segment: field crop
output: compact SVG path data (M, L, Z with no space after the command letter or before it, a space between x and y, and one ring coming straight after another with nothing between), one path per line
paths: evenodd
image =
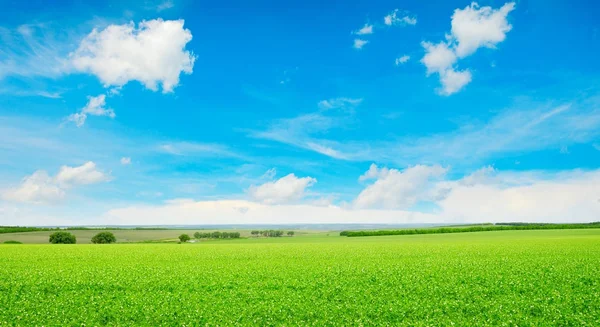
M217 241L198 244L37 245L0 245L0 326L180 326L227 325L342 326L600 326L600 230L539 230L452 234L370 237L359 238L327 237Z

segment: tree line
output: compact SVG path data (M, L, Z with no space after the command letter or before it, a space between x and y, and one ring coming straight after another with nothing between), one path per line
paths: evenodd
M294 231L288 231L287 233L283 231L284 230L261 230L263 231L257 230L253 230L252 232L251 230L251 235L256 237L260 236L267 237L280 237L286 234L289 236L293 236L295 234Z
M14 226L0 226L0 234L15 233L29 232L46 231L58 231L81 230L166 230L169 228L155 227L134 227L130 228L118 227L107 227L103 228L93 227L95 228L87 227L36 227Z
M240 238L240 233L238 232L225 232L215 231L213 232L196 232L193 234L195 239L229 239Z
M424 228L414 229L363 231L344 231L340 232L340 236L354 237L373 236L404 235L427 234L460 233L490 231L517 230L531 230L554 229L577 229L600 228L600 222L591 222L593 223L570 224L535 223L503 223L487 226L455 227Z

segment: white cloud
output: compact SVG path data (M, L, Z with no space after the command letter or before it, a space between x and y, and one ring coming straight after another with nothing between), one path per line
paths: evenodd
M58 201L64 198L65 193L63 189L56 185L55 181L48 175L46 171L38 170L31 175L24 178L20 186L16 188L4 191L2 195L2 198L9 201L20 202L27 202L36 204L45 203L50 203Z
M488 6L481 8L474 2L463 9L456 9L451 19L451 33L446 36L446 40L436 44L428 42L422 42L425 54L421 61L427 67L427 75L438 73L442 87L439 93L443 95L450 95L459 91L472 80L472 75L468 69L460 71L454 67L459 58L463 58L473 54L480 47L495 48L497 44L505 40L507 34L512 28L507 19L508 14L516 7L514 3L507 3L499 9L494 9Z
M354 39L354 42L353 47L356 49L362 49L364 45L366 45L369 41L361 39Z
M433 185L432 182L440 178L446 173L448 169L438 165L430 166L419 165L407 168L402 171L395 169L379 168L373 163L367 172L359 178L360 181L375 179L374 183L367 186L358 196L354 201L354 207L360 208L406 209L419 201L430 200L432 196L431 191Z
M472 78L471 74L469 70L457 71L453 69L448 69L440 73L440 81L442 85L442 89L440 90L440 94L448 96L457 92L461 90L466 85L471 82Z
M416 17L405 14L402 17L402 13L400 13L399 9L394 9L394 10L384 17L384 24L388 26L397 25L416 25L417 21Z
M78 167L62 166L59 171L54 180L60 185L65 186L69 186L93 184L107 181L111 180L109 176L103 172L96 169L96 164L90 161Z
M362 28L355 32L354 33L354 34L359 35L366 35L373 34L373 25L365 24Z
M18 26L16 29L9 29L0 27L0 41L3 45L0 49L0 80L7 76L18 76L31 77L38 76L52 78L57 78L69 72L71 68L65 57L68 52L69 34L58 30L52 30L51 24L26 24Z
M264 224L305 223L321 224L330 223L420 223L439 219L436 215L396 210L361 210L349 209L333 205L320 201L316 204L287 204L271 205L252 201L236 200L197 201L187 200L174 203L170 202L162 205L132 206L110 210L98 220L106 224L163 224L168 220L171 224Z
M96 75L106 87L116 86L120 87L134 80L141 82L147 88L156 91L161 84L163 93L171 92L179 83L179 77L182 72L188 74L192 74L195 58L191 52L185 50L186 44L192 40L192 33L183 27L185 21L181 20L165 21L161 19L142 21L137 29L133 22L123 25L111 25L100 31L95 29L86 37L82 40L77 50L70 55L72 63L77 70L90 73Z
M164 11L162 10L170 9L174 7L174 5L173 1L169 0L168 0L161 3L156 7L156 11L159 12Z
M426 66L428 75L435 73L439 73L443 72L453 65L457 60L457 58L453 50L450 49L447 43L441 42L437 44L433 44L429 42L422 42L422 46L424 47L425 51L425 55L420 61Z
M278 204L295 202L303 198L305 194L306 189L315 184L317 180L311 177L306 177L298 178L292 173L275 181L267 182L258 186L251 186L248 190L248 194L254 199L263 203L270 204Z
M455 186L442 201L438 202L443 214L458 221L489 221L566 222L597 221L600 214L600 171L586 171L574 170L547 175L518 172L498 173L493 180L480 183L465 183ZM515 185L507 185L506 180L519 182Z
M9 201L34 203L35 204L54 203L62 200L65 196L66 190L79 185L84 185L110 181L110 176L98 170L93 162L88 162L81 166L77 167L62 166L58 174L54 177L49 176L47 172L43 170L38 170L31 175L24 178L20 186L2 192L2 198Z
M515 2L507 3L498 9L494 9L489 6L480 7L475 1L462 10L456 9L452 17L451 27L451 34L457 44L455 50L458 57L462 58L472 54L480 47L495 48L495 45L505 40L507 34L512 28L507 19L508 14L515 9Z
M404 55L395 59L395 65L398 66L407 62L410 60L410 56L406 55Z
M242 156L231 151L228 147L218 144L207 143L189 142L181 141L183 142L171 142L158 145L156 151L177 156L215 157L242 158Z
M272 168L268 170L261 176L261 179L271 180L275 177L277 173L276 168Z
M115 112L111 109L106 109L105 95L101 95L94 97L88 96L88 102L84 108L78 113L74 113L67 117L67 120L75 123L78 128L84 125L86 121L88 115L97 116L107 116L111 118L115 118Z
M358 105L362 102L363 98L355 98L339 97L320 101L318 104L319 109L324 110L336 109L341 108L352 108Z
M123 165L130 165L131 163L131 158L129 157L123 157L120 159L120 163Z

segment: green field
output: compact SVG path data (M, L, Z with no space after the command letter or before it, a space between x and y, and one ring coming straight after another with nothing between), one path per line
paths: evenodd
M184 233L188 234L192 237L194 232L198 231L203 232L211 232L217 230L179 230L175 229L159 230L108 230L116 236L118 243L144 242L149 241L177 241L177 237ZM4 234L0 234L0 243L10 240L18 241L27 244L45 244L49 243L49 235L56 231L41 231L37 232L9 233ZM77 244L91 244L91 238L99 232L105 230L93 230L69 230L68 232L77 236ZM318 236L326 234L337 235L340 233L317 231L295 231L296 235L294 237ZM242 237L250 237L250 230L231 230L219 230L231 232L234 231L240 232Z
M584 230L541 230L351 238L328 236L211 241L193 244L35 245L0 245L0 326L224 326L235 325L258 326L272 325L293 326L600 326L600 229Z

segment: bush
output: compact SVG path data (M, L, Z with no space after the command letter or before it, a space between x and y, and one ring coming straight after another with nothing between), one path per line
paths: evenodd
M287 234L288 236L292 236L296 233L293 231L288 231Z
M61 231L53 233L52 233L49 238L49 242L53 244L76 244L76 239L75 235L72 234L67 232Z
M5 244L21 244L23 243L18 241L12 240L8 240L3 242Z
M107 244L114 243L116 242L116 238L113 233L109 232L101 232L97 234L91 239L92 243L97 244Z
M179 237L180 242L186 242L190 240L191 239L189 235L185 234L181 234Z

